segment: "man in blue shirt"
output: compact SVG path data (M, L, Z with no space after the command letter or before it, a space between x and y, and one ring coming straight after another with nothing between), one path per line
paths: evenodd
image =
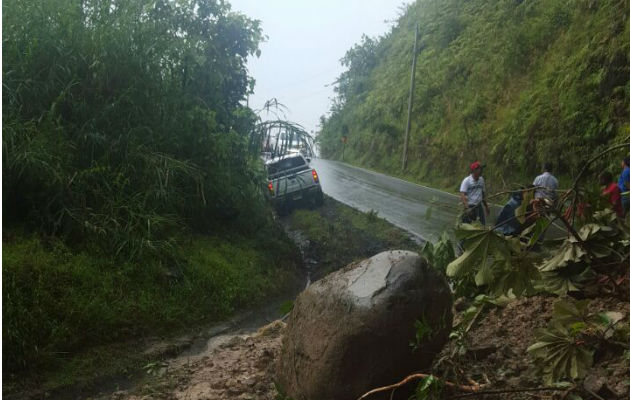
M622 171L619 178L618 185L619 189L622 195L621 199L624 215L626 215L630 210L630 195L623 193L630 191L630 157L625 157L621 163Z
M515 211L521 206L523 199L523 191L512 192L509 202L501 210L496 222L495 227L498 232L500 232L506 236L513 236L519 234L523 229L523 227L515 215Z

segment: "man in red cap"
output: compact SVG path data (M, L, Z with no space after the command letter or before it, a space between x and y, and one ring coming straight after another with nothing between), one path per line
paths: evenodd
M485 184L483 177L481 176L482 168L481 162L477 161L470 164L470 175L464 178L460 186L460 195L461 201L465 208L465 211L462 220L465 223L470 223L478 219L482 225L485 225L485 216L484 211L481 206L483 204L486 213L489 214L489 208L486 201Z

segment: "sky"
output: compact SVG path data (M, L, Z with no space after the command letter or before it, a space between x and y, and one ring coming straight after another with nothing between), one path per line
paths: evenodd
M354 44L360 41L362 33L372 37L381 35L389 31L392 22L397 16L404 1L395 0L229 0L233 9L261 22L263 33L269 38L260 46L261 54L260 58L252 57L247 61L250 74L256 80L255 93L249 97L249 106L255 110L260 109L267 99L275 98L287 107L286 118L301 125L309 132L317 132L320 116L328 112L334 94L333 83L344 69L339 61Z

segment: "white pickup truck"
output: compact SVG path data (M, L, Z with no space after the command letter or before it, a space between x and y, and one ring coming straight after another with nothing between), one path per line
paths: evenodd
M323 202L323 195L318 176L316 171L308 165L310 160L300 154L294 153L266 161L266 165L268 180L268 194L274 205L279 212L284 212L289 210L296 204L301 203L305 203L315 207L321 206Z

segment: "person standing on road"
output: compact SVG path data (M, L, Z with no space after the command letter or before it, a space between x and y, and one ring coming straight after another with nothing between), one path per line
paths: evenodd
M618 183L618 187L621 193L621 200L623 211L624 217L630 210L630 194L626 193L626 192L630 191L630 157L625 157L621 163L622 171L620 175Z
M544 170L542 174L537 176L533 182L533 185L536 187L534 195L535 199L544 199L551 200L552 202L556 200L556 191L558 187L558 181L552 174L552 164L547 161L544 165Z
M461 202L465 208L464 214L462 220L465 223L470 223L478 219L482 225L485 225L485 215L481 205L483 205L487 214L489 214L489 208L486 199L485 183L484 178L481 176L482 168L481 162L477 161L470 165L470 175L464 178L460 186L460 196Z

